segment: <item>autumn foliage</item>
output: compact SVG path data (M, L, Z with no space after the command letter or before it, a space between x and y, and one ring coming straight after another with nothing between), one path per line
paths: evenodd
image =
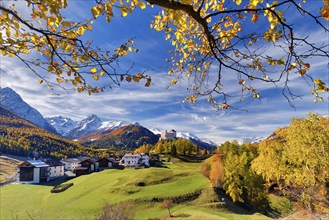
M212 182L212 186L216 188L222 187L223 182L224 178L224 164L223 160L220 155L216 154L212 157L212 159L211 166L209 176L210 181Z
M326 34L328 30L327 22L329 18L329 1L317 2L315 11L308 6L316 3L309 1L302 1L226 0L219 1L181 0L177 1L163 0L115 0L97 1L90 6L89 19L76 21L65 17L63 11L70 9L70 1L66 0L58 1L26 0L18 3L26 5L27 16L22 16L13 2L0 3L0 24L3 30L0 34L0 53L5 57L16 57L38 77L40 83L45 83L50 90L55 87L72 88L78 92L97 93L125 82L143 83L147 87L151 85L151 76L141 72L133 72L132 68L121 69L119 63L119 58L138 52L132 39L128 39L111 52L93 45L93 39L85 40L86 33L93 30L93 21L103 16L109 24L114 17L134 15L136 9L143 10L151 6L156 8L154 18L150 23L152 29L163 32L165 40L171 41L172 48L169 52L171 56L168 60L170 84L174 85L185 79L188 81L188 93L185 100L194 103L200 97L205 97L217 109L227 109L232 107L229 101L238 96L242 100L251 97L258 99L263 96L255 81L270 83L283 82L283 95L289 100L295 97L289 86L290 79L295 75L304 78L311 87L310 91L315 97L314 102L322 101L321 93L329 91L325 81L310 74L312 58L329 57L327 39L318 39L318 44L309 40L308 35L301 37L295 27L295 22L314 24L314 27ZM239 92L232 94L225 90L222 79L228 73L235 74L235 82ZM53 75L53 81L48 78L49 73ZM101 85L97 81L107 82ZM273 54L273 50L278 50L278 53ZM33 58L29 54L37 55Z

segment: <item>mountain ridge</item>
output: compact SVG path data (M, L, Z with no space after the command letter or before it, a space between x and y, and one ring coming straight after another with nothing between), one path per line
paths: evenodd
M37 156L49 157L62 158L66 156L77 156L82 154L84 150L79 144L39 127L38 126L15 114L15 113L0 105L0 152L15 155L24 156L39 157Z
M5 108L11 111L17 115L18 116L28 121L55 134L57 134L56 129L51 126L42 115L39 111L31 106L22 99L21 96L12 89L8 87L4 88L0 88L0 104Z

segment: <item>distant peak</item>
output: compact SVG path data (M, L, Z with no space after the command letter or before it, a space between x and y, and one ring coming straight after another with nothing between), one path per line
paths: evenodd
M97 121L101 122L101 120L96 114L92 114L90 115L86 118L82 120L82 122L89 121Z

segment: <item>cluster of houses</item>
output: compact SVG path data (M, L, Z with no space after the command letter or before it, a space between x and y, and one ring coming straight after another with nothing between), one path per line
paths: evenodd
M105 169L123 167L132 167L143 166L150 167L149 156L146 154L130 154L126 154L121 158L108 158L110 157L96 158L85 157L77 158L72 158L60 160L47 159L43 160L27 160L22 163L18 165L17 178L18 183L37 183L46 182L66 175L66 173L75 173L76 176L78 176L95 172L101 171Z
M27 160L20 164L17 169L17 174L16 178L18 183L36 183L45 182L62 177L70 173L78 176L95 172L101 171L105 169L113 168L126 167L133 167L142 166L149 167L150 165L149 156L146 154L133 154L129 153L124 155L120 158L112 157L94 158L86 157L76 158L72 158L60 160L47 159L43 160ZM177 134L175 130L166 131L161 133L160 140L171 140L175 139ZM153 159L159 160L158 156L153 155Z

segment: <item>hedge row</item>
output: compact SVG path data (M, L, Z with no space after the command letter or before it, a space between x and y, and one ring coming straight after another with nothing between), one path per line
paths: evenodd
M64 191L74 185L72 184L74 183L70 183L66 184L61 184L54 187L51 191L51 193L59 193Z
M197 191L190 193L182 195L177 196L165 197L160 198L158 197L149 198L137 199L137 201L146 202L162 202L165 200L172 200L174 204L175 203L177 204L186 202L195 200L196 199L199 197L202 191L203 190L197 190Z

